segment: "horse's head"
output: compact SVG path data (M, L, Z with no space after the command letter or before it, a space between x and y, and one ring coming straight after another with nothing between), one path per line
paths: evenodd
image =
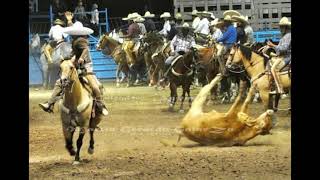
M111 37L110 38L108 34L105 34L101 36L97 45L97 50L99 50L103 52L104 54L109 55L111 54L115 47L119 45L120 43Z
M71 88L71 87L74 82L77 77L78 79L76 69L72 60L62 60L60 63L60 71L61 75L60 76L60 80L61 84L64 89L67 88Z
M241 45L237 43L233 45L231 49L227 60L226 65L239 64L244 59L250 59L252 53L250 49Z

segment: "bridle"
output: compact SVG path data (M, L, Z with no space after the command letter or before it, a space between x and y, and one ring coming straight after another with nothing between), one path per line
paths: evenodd
M71 80L71 76L72 76L75 70L75 67L72 67L72 71L71 69L70 71L65 79L62 79L61 76L61 74L59 80L60 80L61 86L63 90L63 91L68 90L66 89L70 87L70 92L72 91L73 87L75 81L73 80ZM61 67L58 73L60 74L61 70Z

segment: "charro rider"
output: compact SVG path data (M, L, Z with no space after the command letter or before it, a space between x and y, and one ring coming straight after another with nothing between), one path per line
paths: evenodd
M54 22L54 26L52 26L49 32L49 40L51 40L47 44L44 49L44 53L47 59L48 63L52 63L53 61L51 55L55 47L60 43L64 41L64 38L68 37L66 36L68 35L64 33L64 27L63 27L65 24L62 20L58 19L57 18Z
M88 44L88 39L87 41L86 36L93 33L93 30L85 27L84 28L81 22L77 22L70 27L67 27L64 32L72 36L73 41L72 42L72 57L71 59L74 63L81 75L85 77L89 85L92 89L94 98L95 98L97 104L98 112L104 115L108 114L106 107L103 102L102 94L99 88L99 83L97 77L93 73L93 66ZM53 112L53 107L56 101L62 97L62 92L61 81L58 79L56 82L53 92L48 102L38 104L44 111L49 112Z
M141 32L139 26L136 22L132 21L141 16L139 14L135 12L135 13L130 14L125 18L123 18L123 20L127 20L129 24L128 30L126 35L125 35L120 38L125 38L124 46L124 50L129 58L131 59L131 62L134 62L133 61L138 54L139 36Z
M176 28L180 31L179 32L173 39L170 44L171 51L170 56L166 59L165 64L165 71L164 78L160 81L162 84L167 80L168 74L171 68L171 65L173 61L177 56L182 55L190 51L192 47L196 46L195 45L195 41L193 37L190 33L193 29L194 28L189 27L189 25L188 23L184 23L183 26L180 26Z
M273 57L274 61L274 62L271 68L271 72L275 81L277 89L276 91L271 92L271 94L278 94L276 93L283 94L283 90L279 75L279 70L283 67L291 63L291 23L288 19L287 17L283 17L280 21L279 24L281 33L283 36L280 40L278 45L276 45L269 41L267 43L268 46L274 48L278 57Z
M162 34L166 39L167 37L167 36L171 29L171 27L170 23L169 18L171 18L171 14L168 12L163 12L165 13L161 14L160 18L163 18L165 22L164 23L163 28L160 32L159 30L159 34Z
M206 42L207 40L207 36L208 36L210 32L209 27L210 23L208 19L211 17L211 13L210 13L206 11L202 11L204 12L200 12L196 13L200 16L200 20L201 19L197 27L194 31L198 36L196 41L202 44Z

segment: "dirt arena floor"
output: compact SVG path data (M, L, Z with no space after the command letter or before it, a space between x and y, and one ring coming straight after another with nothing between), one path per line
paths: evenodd
M93 179L216 179L273 180L291 179L291 118L287 111L277 111L277 124L271 135L259 136L248 142L245 146L227 147L201 146L184 138L177 144L178 137L176 131L185 113L167 112L169 90L158 91L150 87L116 88L114 83L104 83L105 89L105 101L110 111L110 115L104 119L100 125L101 131L95 132L95 153L91 155L87 154L89 134L85 136L81 152L82 162L78 165L72 165L73 159L64 147L64 140L57 106L54 114L44 113L37 104L48 99L51 91L30 88L29 97L29 178L33 180L54 179L82 179L86 180ZM250 107L252 115L256 117L263 112L262 104L252 103ZM206 106L207 110L214 109L221 112L227 111L231 104L222 105L217 104ZM280 101L280 108L288 108L289 98ZM199 92L200 88L193 88L192 92L193 98ZM78 134L77 129L74 139L74 145Z

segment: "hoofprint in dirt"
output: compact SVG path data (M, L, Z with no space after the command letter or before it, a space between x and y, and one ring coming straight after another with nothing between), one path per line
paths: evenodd
M95 132L95 154L91 155L87 154L89 135L85 135L84 144L81 152L82 162L76 166L72 165L73 157L69 156L65 148L61 124L57 107L54 114L45 113L38 107L38 103L46 100L50 95L50 91L30 89L29 98L29 123L30 127L29 132L29 179L36 179L166 179L264 179L291 179L291 116L285 111L277 111L277 126L271 130L272 135L259 136L248 142L245 146L229 147L200 146L196 143L183 138L177 145L177 131L184 114L178 112L179 107L175 107L177 112L168 112L168 104L169 90L159 91L149 87L116 88L114 83L105 83L105 101L110 111L110 115L100 123L101 131ZM262 104L252 103L250 107L250 115L259 116L263 111ZM225 112L231 104L222 105L218 104L206 107L207 111L214 107L218 111ZM280 109L288 108L289 98L280 101ZM191 90L193 98L199 92L200 88L195 88ZM74 143L78 135L78 129L75 134ZM181 94L181 88L178 93Z

